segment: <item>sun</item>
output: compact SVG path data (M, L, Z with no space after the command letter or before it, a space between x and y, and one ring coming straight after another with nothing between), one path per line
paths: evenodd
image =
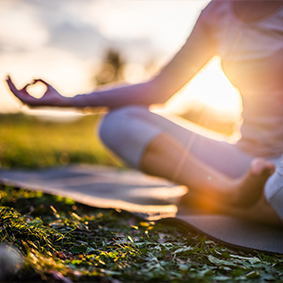
M194 103L201 103L211 108L214 113L230 119L239 116L242 110L242 102L238 91L229 81L222 71L220 64L220 57L215 57L178 93L168 102L167 106L168 110L178 114L188 110Z

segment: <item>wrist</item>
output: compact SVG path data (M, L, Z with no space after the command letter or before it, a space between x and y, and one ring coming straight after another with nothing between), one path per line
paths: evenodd
M72 103L73 99L72 97L64 97L61 102L63 107L73 107L73 101Z
M71 98L70 99L69 104L70 102L70 106L78 108L83 108L88 106L88 104L84 94L79 94Z

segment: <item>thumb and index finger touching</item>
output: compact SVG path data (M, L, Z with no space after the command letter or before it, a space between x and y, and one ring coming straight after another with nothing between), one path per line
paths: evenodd
M41 79L35 79L30 83L26 84L22 89L17 89L10 76L11 75L7 75L6 80L7 83L11 91L17 96L22 93L29 95L29 93L27 91L27 87L31 85L38 83L36 82L40 82L42 83L48 88L50 88L52 86L45 81Z
M47 87L47 89L53 88L51 85L42 79L34 79L32 83L32 84L36 84L37 82L41 82L43 84Z
M30 85L38 83L36 82L40 82L42 83L48 87L52 86L51 85L42 79L34 79L32 82L27 84L23 89L25 89ZM15 87L15 86L9 74L8 76L7 74L6 81L7 82L9 86Z
M21 89L19 89L17 88L9 75L7 75L6 80L7 83L9 88L14 95L22 102L25 104L34 104L35 100L35 98L31 96L27 90L28 86L35 84L38 82L40 82L44 84L47 88L49 88L51 87L48 83L41 79L36 79L32 81L33 82L27 84Z

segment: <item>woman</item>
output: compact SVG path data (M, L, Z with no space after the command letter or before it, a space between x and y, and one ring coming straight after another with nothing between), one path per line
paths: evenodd
M100 125L100 136L105 145L131 165L149 174L163 177L184 185L204 198L216 200L220 210L234 214L269 223L282 224L283 214L283 191L280 187L282 166L278 165L283 151L283 117L280 103L283 97L283 84L280 75L283 69L283 1L244 1L230 0L222 1L212 0L202 12L191 34L184 45L171 61L153 79L139 84L108 89L68 98L60 95L52 86L41 80L36 80L32 83L43 82L48 88L43 97L39 99L30 96L27 90L28 85L19 91L8 76L7 82L12 92L24 103L30 106L91 107L107 106L109 111ZM232 83L239 89L243 100L243 124L241 128L242 138L235 144L213 140L185 129L162 117L152 113L147 109L151 104L164 103L190 80L215 54L220 56L223 70ZM267 178L268 180L263 193L263 188Z

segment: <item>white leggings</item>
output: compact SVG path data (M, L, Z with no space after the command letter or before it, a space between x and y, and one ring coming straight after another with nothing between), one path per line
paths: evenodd
M199 134L181 126L169 120L164 117L151 112L146 107L140 106L128 106L113 110L104 117L99 128L99 135L104 144L112 151L121 158L129 165L135 168L139 168L142 157L147 146L154 138L161 134L168 134L181 144L188 151L200 160L211 167L232 178L237 178L243 175L248 169L255 156L252 156L238 148L237 144L233 144L225 141L216 140ZM270 159L277 167L281 157ZM270 201L275 193L266 192L267 200ZM283 199L282 197L281 214L283 220ZM265 188L265 191L272 191Z

